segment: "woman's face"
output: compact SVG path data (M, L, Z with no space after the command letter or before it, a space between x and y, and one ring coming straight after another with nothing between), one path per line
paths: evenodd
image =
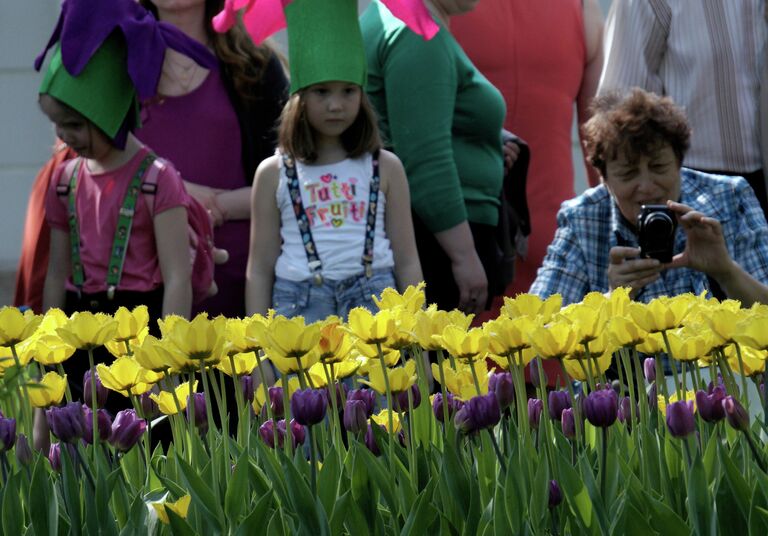
M458 15L472 11L480 0L431 0L432 4L443 13L449 16Z
M614 159L606 162L606 174L604 182L615 201L622 214L633 226L641 210L641 205L652 204L666 204L667 200L678 201L680 194L680 164L671 146L667 143L663 143L652 155L642 155L631 163L626 154L620 154Z

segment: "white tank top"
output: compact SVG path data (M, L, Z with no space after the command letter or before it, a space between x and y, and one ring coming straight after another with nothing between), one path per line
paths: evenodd
M369 153L361 157L324 165L309 165L296 161L300 193L312 234L322 265L322 274L325 279L338 280L362 274L364 270L362 259L365 240L366 219L372 175L372 157ZM276 196L277 205L281 216L281 252L276 262L275 273L277 277L295 281L302 281L310 278L311 274L290 195L285 171L280 158L280 173ZM380 190L376 218L372 269L393 268L394 262L390 242L386 234L385 226L386 196Z

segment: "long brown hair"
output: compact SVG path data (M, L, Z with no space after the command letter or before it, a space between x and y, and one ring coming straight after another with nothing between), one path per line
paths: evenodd
M282 151L306 163L313 163L318 157L313 130L307 118L304 102L304 95L308 88L304 88L293 94L283 108L278 128L278 145ZM364 90L361 90L361 99L359 111L354 121L340 136L342 145L349 157L355 158L367 153L380 149L382 145L376 113Z
M211 22L213 17L223 8L224 0L205 0L204 15L206 36L223 68L231 77L235 90L242 101L246 103L254 101L259 92L255 90L261 83L261 79L266 66L273 51L268 45L264 44L257 46L251 41L240 19L228 32L222 34L215 32ZM151 0L139 0L141 5L158 18L158 10Z

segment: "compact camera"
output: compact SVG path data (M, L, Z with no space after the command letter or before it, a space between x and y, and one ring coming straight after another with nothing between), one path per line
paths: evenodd
M675 232L677 225L677 221L673 212L665 205L642 205L641 210L637 220L638 238L641 251L640 256L644 258L654 258L663 263L668 263L672 261Z

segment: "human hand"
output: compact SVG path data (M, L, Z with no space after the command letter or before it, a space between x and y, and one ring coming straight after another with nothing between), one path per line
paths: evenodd
M631 287L630 295L634 297L640 289L658 279L664 266L656 259L650 258L639 258L640 252L639 248L616 246L609 251L610 260L607 272L610 291L622 287Z
M509 173L509 172L514 165L520 153L520 146L513 141L508 139L504 141L503 146L504 168L505 174Z
M214 226L220 226L226 219L226 214L217 201L217 195L224 190L209 187L185 181L184 183L188 193L198 201L206 208L209 215Z
M451 269L459 291L459 300L457 308L466 313L479 313L485 310L488 291L488 283L484 268L476 252L472 250L467 254L462 256L452 261Z
M677 216L678 223L686 235L686 246L683 252L673 257L672 262L666 266L670 268L687 267L705 273L717 279L728 273L733 268L733 262L726 246L720 222L701 213L686 205L668 200L667 205Z

